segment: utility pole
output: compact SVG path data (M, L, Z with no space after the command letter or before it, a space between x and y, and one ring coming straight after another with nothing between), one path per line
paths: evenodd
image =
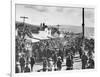
M23 19L23 23L25 23L25 20L29 18L28 17L22 16L19 17Z
M22 16L19 17L23 19L23 40L24 38L25 34L24 36L25 32L25 20L29 18L28 17Z
M84 29L85 25L84 20L84 8L82 8L82 49L84 53L85 44L84 46L84 36L85 38L84 33Z
M25 20L29 18L28 17L22 16L19 17L23 19L23 23L21 35L22 36L21 39L22 39L21 43L22 53L25 53L23 51L24 47L23 46L25 43L24 38L25 40Z
M84 8L82 8L82 38L84 41L84 25L85 27L84 20Z

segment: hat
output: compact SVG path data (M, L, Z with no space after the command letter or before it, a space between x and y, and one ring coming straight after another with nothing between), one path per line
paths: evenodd
M50 62L52 59L53 58L49 58Z
M16 62L16 65L20 65L20 63L18 62Z
M59 59L61 59L60 55L58 58Z

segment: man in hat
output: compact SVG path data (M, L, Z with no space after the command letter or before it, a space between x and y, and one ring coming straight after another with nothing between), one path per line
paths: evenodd
M24 72L25 62L24 55L22 55L20 59L20 60L21 72Z
M32 56L31 58L30 56L30 61L31 67L31 71L33 71L33 67L35 63L35 59L33 55Z
M62 64L61 57L59 55L57 62L57 70L61 70L62 66Z
M44 58L43 63L43 71L46 71L47 69L47 62L46 58Z
M57 60L57 53L54 53L53 58L53 60L54 64L53 62L54 66L54 70L56 70Z
M67 69L65 70L71 70L73 67L73 58L71 54L69 52L68 55L66 59L66 63Z
M84 52L81 59L82 59L82 69L86 69L87 62L88 58L85 54L85 52Z

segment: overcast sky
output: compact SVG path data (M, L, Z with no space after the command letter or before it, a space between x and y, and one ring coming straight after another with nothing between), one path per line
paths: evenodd
M28 18L25 22L36 25L40 25L41 22L44 22L48 25L58 25L56 24L63 25L70 25L77 26L81 26L82 22L82 10L81 8L65 7L56 7L44 6L28 5L18 5L17 3L16 8L16 21L21 21L23 20L19 17L22 16L27 16ZM92 27L94 26L94 9L90 8L92 9L87 8L89 9L85 8L85 26Z

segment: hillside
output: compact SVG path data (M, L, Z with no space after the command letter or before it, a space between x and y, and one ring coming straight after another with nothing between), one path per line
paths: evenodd
M68 32L79 33L83 32L82 31L82 27L80 26L75 26L69 25L71 26L67 25L65 26L64 24L60 29ZM94 36L94 27L85 27L85 36L87 37Z
M80 26L66 25L61 25L60 28L61 31L71 32L76 33L81 33L82 31L82 27ZM39 26L41 25L36 25L25 23L25 25L27 25L29 29L30 29L32 33L39 33L37 32L41 29L40 28ZM93 38L94 34L94 27L85 27L85 36L87 37L91 37L92 36ZM21 24L22 26L22 22L20 22L16 21L16 27L20 26ZM53 26L52 25L52 27L53 27ZM55 27L55 26L54 25L54 27Z
M27 26L28 31L30 29L31 32L34 33L38 33L38 32L40 29L39 25L34 25L26 23L24 25ZM21 22L16 21L16 28L18 28L22 26L23 26L23 23Z

